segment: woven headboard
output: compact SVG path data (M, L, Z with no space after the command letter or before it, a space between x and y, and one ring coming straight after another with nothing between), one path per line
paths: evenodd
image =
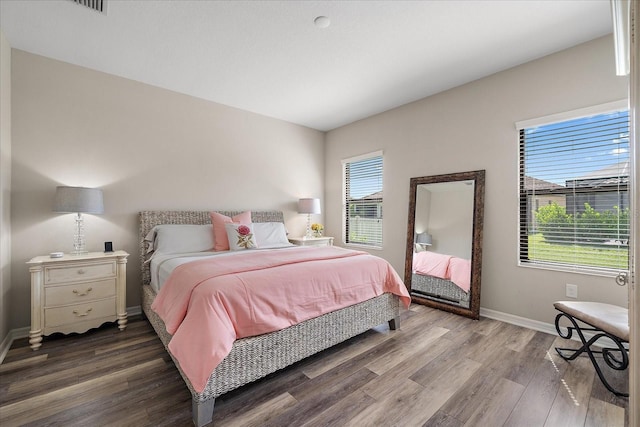
M143 211L139 213L139 231L140 257L142 277L142 284L150 284L150 275L149 264L145 263L146 259L146 246L144 240L145 236L157 225L166 224L194 224L199 225L211 223L210 215L210 211ZM282 211L252 211L252 222L284 222L284 216ZM235 216L243 211L215 211L227 216Z

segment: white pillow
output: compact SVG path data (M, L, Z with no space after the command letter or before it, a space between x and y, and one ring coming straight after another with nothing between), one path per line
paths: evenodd
M250 249L255 249L257 246L253 226L253 224L224 223L227 234L230 251L234 251Z
M255 235L256 242L259 248L276 248L288 246L292 246L292 244L288 241L287 234L284 224L280 222L267 222L263 223L253 223L253 228Z
M176 253L183 253L212 251L214 247L214 241L212 224L202 225L172 224L165 224L154 227L155 235L153 239L153 247L157 253L171 254Z

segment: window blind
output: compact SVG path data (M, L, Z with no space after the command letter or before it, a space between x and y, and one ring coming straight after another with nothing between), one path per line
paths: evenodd
M362 245L380 248L383 242L382 224L383 214L383 159L381 151L356 158L343 160L343 167L344 201L343 206L344 240L346 244Z
M629 115L627 110L618 110L537 126L519 128L519 259L522 264L588 272L628 270L629 212Z

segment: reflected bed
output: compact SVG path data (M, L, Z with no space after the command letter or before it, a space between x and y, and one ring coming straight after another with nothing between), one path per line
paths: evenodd
M470 261L460 258L429 251L414 252L412 266L413 272L411 284L411 293L416 296L425 297L466 308L469 308L470 266Z
M449 280L427 275L414 273L412 276L411 287L411 291L412 295L431 297L436 300L460 306L460 307L469 308L469 294Z

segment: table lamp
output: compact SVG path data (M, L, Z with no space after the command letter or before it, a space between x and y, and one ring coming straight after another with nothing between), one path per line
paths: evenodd
M311 227L311 220L310 218L311 214L321 214L320 201L318 198L300 198L298 204L298 212L302 214L307 214L307 218L306 233L305 238L312 238Z
M80 255L88 253L86 249L84 235L84 220L82 216L83 213L98 214L104 213L103 195L101 189L78 187L57 186L53 211L60 213L76 213L76 230L74 236L74 249L71 254L76 255Z

